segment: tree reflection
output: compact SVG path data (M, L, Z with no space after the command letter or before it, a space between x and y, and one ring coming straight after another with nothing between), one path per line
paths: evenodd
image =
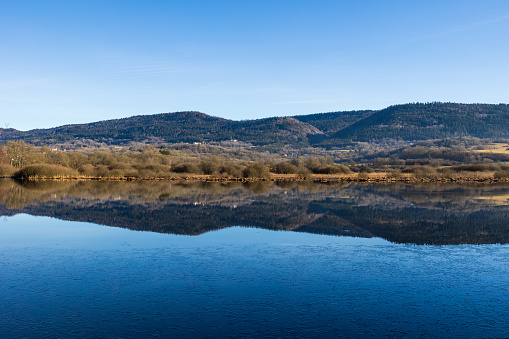
M45 215L67 220L84 221L136 230L193 235L232 226L252 226L261 228L344 236L381 237L393 242L437 245L456 244L509 243L509 234L507 224L509 217L509 184L422 184L416 185L400 184L336 184L255 182L251 183L146 181L123 182L115 181L58 181L18 182L0 179L0 215L11 215L22 212L37 215Z

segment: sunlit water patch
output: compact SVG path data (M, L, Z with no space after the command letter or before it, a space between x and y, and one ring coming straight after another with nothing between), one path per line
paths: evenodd
M195 236L188 236L140 232L85 223L71 222L22 214L0 220L0 295L2 306L0 333L2 337L133 337L181 336L188 337L248 337L271 336L286 337L365 336L416 337L444 336L461 337L503 337L509 335L509 247L505 245L482 245L426 246L394 244L379 238L356 238L234 227Z

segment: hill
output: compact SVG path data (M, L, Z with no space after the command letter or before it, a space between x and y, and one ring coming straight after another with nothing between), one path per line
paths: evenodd
M294 117L277 117L254 120L235 121L211 116L198 112L178 112L150 115L143 115L120 119L108 120L85 124L68 125L47 129L37 129L24 132L13 129L0 129L0 142L17 139L21 139L36 144L51 144L64 142L77 139L84 139L107 143L120 145L132 142L163 143L224 141L233 139L259 146L279 144L297 147L308 146L311 140L323 140L328 137L319 129L312 125ZM342 118L336 117L331 120L339 120Z
M354 111L321 113L289 117L277 117L254 120L235 121L211 116L198 112L182 112L135 116L127 118L101 121L87 124L68 125L47 129L38 129L24 132L13 129L0 129L0 142L17 139L21 139L37 145L55 144L75 140L89 140L114 145L125 145L131 142L157 143L202 142L236 140L258 146L288 146L296 148L315 146L333 147L353 142L375 142L386 139L412 141L450 138L467 136L481 138L509 138L509 105L440 103L415 103L393 106L377 111Z
M343 129L356 122L369 116L376 112L371 110L366 110L362 111L349 111L339 112L319 113L306 115L294 116L292 117L302 122L307 123L314 126L320 130L327 135L331 135Z
M497 105L481 104L432 103L417 103L392 106L374 113L362 119L331 135L331 139L362 141L371 141L386 138L408 140L413 141L468 136L482 138L509 138L509 105L501 104ZM334 140L329 140L329 144L334 144Z

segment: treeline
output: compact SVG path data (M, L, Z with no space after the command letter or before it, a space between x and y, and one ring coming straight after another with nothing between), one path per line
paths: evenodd
M12 176L20 178L55 177L93 177L97 178L106 177L159 178L184 176L188 174L238 178L268 178L272 174L296 174L303 177L312 174L338 174L351 172L347 166L335 164L330 157L313 157L276 163L269 161L251 161L221 158L216 156L196 158L184 154L172 155L172 151L159 149L149 146L141 151L123 151L119 152L95 151L89 154L78 152L65 152L45 147L36 147L28 144L23 141L10 141L0 148L0 176Z
M468 150L463 146L441 147L444 145L419 145L392 152L381 152L369 158L359 158L356 163L350 158L348 165L335 163L331 156L319 156L296 157L289 160L278 158L248 158L223 157L205 153L196 153L172 149L159 149L151 145L137 150L95 150L88 153L60 150L34 146L21 141L10 141L0 147L0 177L33 178L183 178L191 176L210 176L222 178L269 178L274 175L291 175L295 178L307 179L315 175L348 175L365 181L371 177L400 178L412 177L426 179L449 178L494 178L505 179L509 178L509 153L493 153Z
M467 149L477 146L484 148L486 143L474 138L461 138L448 140L426 141L414 146L395 151L383 151L363 160L369 164L368 169L389 171L395 175L410 174L417 178L451 178L484 176L488 173L495 178L509 178L509 153L493 153L486 151Z
M369 160L375 167L390 166L402 167L416 165L445 166L452 166L460 164L485 163L505 162L509 161L509 152L506 154L502 153L474 152L460 148L444 148L446 147L434 148L415 146L389 154L385 152L377 154Z
M369 155L365 156L361 160L369 162L375 167L385 167L389 166L399 168L417 165L427 165L435 167L446 166L453 166L461 164L485 164L509 162L509 149L505 152L490 152L490 147L494 147L492 142L498 142L503 144L507 144L507 140L482 139L467 137L461 138L450 138L444 139L423 141L415 145L398 149L393 151L385 150L373 152Z

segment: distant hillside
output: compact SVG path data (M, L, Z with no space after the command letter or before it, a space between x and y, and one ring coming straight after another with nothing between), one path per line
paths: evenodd
M322 134L317 128L290 117L272 118L256 120L235 121L214 117L198 112L178 112L141 116L137 116L121 119L109 120L86 124L69 125L48 129L40 129L22 132L11 129L7 130L0 130L0 140L22 139L37 143L59 143L74 139L86 139L113 144L125 144L132 141L139 142L152 142L156 141L168 143L217 141L235 139L258 145L281 143L295 145L308 145L307 135Z
M409 140L410 141L467 136L482 138L509 138L509 106L504 104L494 105L484 104L429 103L425 104L417 103L392 106L378 111L357 111L322 113L289 117L278 117L254 120L235 121L211 116L198 112L182 112L135 116L127 118L103 121L86 124L68 125L47 129L38 129L25 132L9 129L0 129L0 142L17 139L22 139L38 145L61 143L78 139L122 145L131 142L164 143L223 141L233 139L259 146L269 145L298 147L317 146L335 146L357 141L375 141L385 139Z
M68 125L49 129L33 130L26 132L25 139L34 141L61 142L76 138L90 139L102 142L123 144L132 141L140 142L157 138L164 142L184 142L203 141L205 136L213 134L219 139L227 137L225 133L229 128L229 120L210 116L197 112L177 112L160 114L135 116L127 118L102 121L88 124Z
M321 113L306 115L294 116L292 117L302 122L307 123L314 126L320 130L327 135L331 135L341 130L358 121L367 117L376 112L377 111L366 110L362 111L351 111L337 112Z
M369 141L386 138L409 140L443 139L443 138L467 136L482 138L509 138L509 105L501 104L497 105L481 104L431 103L423 104L418 103L392 106L374 113L331 135L331 139L350 139L354 141ZM333 140L328 142L334 144Z
M0 142L15 139L22 139L37 144L61 143L75 139L87 139L110 144L126 144L130 142L146 142L150 143L159 142L167 143L220 141L234 139L256 145L290 145L295 147L308 146L310 141L327 139L326 135L316 127L293 117L278 117L254 120L235 121L211 116L198 112L177 112L151 115L144 115L120 119L108 120L86 124L67 125L48 129L39 129L23 132L12 129L0 129Z

